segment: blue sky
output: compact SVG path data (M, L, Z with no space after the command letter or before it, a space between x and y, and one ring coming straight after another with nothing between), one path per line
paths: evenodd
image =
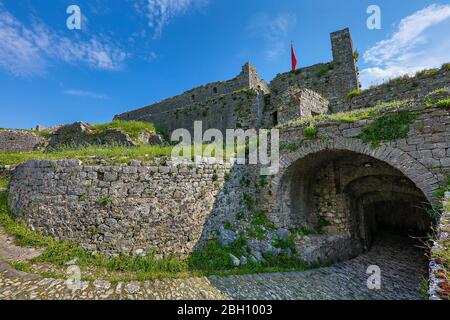
M122 0L0 0L0 127L31 128L38 124L49 125L63 124L81 120L93 123L110 121L115 114L155 102L205 83L232 78L239 73L242 65L247 61L251 61L265 80L269 81L278 73L288 71L290 64L290 40L294 43L300 67L331 60L329 33L346 27L350 27L355 47L360 53L359 65L363 82L365 86L402 74L415 72L420 69L437 66L450 60L450 1L400 0L343 0L339 1L301 0ZM71 3L79 6L83 16L81 30L68 30L66 26L67 8ZM367 7L376 3L381 9L381 30L369 30L366 25Z

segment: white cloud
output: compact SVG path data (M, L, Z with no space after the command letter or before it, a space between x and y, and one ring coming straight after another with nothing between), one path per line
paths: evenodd
M266 49L264 53L267 60L275 60L286 48L287 37L289 33L296 25L297 20L295 14L285 13L280 14L273 17L266 13L256 13L250 20L246 28L248 35L253 38L258 38L264 41Z
M372 84L376 84L391 78L407 74L411 75L422 69L435 67L441 65L442 63L450 61L450 33L448 32L450 25L450 5L439 5L433 4L401 20L395 33L387 39L380 41L366 51L363 56L364 60L369 66L361 71L361 79L364 88Z
M121 68L123 63L128 55L111 41L104 37L100 40L96 37L91 37L87 40L82 40L78 37L74 36L73 38L66 37L54 31L42 22L34 21L28 27L8 12L0 4L0 67L17 76L30 76L44 73L49 61L62 61L71 64L81 63L96 69L109 70L117 70Z
M62 92L66 95L81 97L84 97L98 99L106 99L109 97L106 95L93 92L75 89L69 89Z
M192 8L200 8L205 6L208 2L208 0L147 0L146 9L146 14L148 18L148 23L150 28L154 30L154 38L160 37L165 26L167 26L173 18L184 15Z
M33 74L38 74L43 72L45 61L39 49L35 44L33 40L28 36L29 32L23 25L7 12L1 11L2 9L0 4L0 67L9 71L11 74L21 76L27 76Z

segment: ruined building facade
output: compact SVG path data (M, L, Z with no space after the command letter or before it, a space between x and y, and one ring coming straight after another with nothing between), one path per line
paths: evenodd
M270 127L298 116L309 116L329 112L328 103L332 104L346 96L348 92L359 88L359 84L352 42L348 28L331 34L333 61L326 63L322 63L277 75L269 85L260 78L256 70L250 63L246 63L237 77L228 81L211 83L188 91L182 94L169 98L158 103L118 115L114 119L133 121L144 121L154 123L168 133L178 128L193 129L193 121L202 121L204 130L211 128L217 128L223 130L230 128L249 128ZM293 109L288 110L279 106L289 104Z

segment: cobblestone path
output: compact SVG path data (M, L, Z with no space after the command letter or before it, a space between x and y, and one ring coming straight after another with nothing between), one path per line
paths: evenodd
M426 261L423 252L410 243L405 245L405 238L390 237L376 243L371 251L354 259L336 264L334 266L302 272L281 273L239 276L160 280L111 284L105 281L83 282L81 289L74 292L67 289L64 280L56 279L48 279L14 270L7 264L0 261L0 299L421 299L417 289L427 270ZM382 275L381 290L369 290L366 284L368 277L366 271L369 265L379 265Z

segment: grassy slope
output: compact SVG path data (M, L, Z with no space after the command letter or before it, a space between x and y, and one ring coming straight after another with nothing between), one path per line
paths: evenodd
M64 263L76 258L78 259L77 265L83 268L96 269L112 282L127 279L133 279L146 280L158 278L176 278L192 276L224 275L235 274L245 274L265 272L302 271L310 267L302 261L291 257L283 256L276 257L267 255L265 263L253 263L249 261L247 265L239 268L234 268L230 258L230 253L239 257L245 254L247 239L241 237L229 247L224 247L214 240L208 242L203 249L196 252L185 260L174 257L170 257L158 260L152 255L141 257L120 256L113 258L108 258L98 255L92 255L75 243L64 241L57 241L49 237L44 236L38 232L29 230L24 222L15 221L7 205L8 192L0 192L0 224L7 232L15 237L17 245L45 248L45 252L39 257L28 263L12 264L25 271L31 271L31 263L49 263L64 268ZM94 278L85 278L89 281Z
M156 134L157 130L155 126L151 123L142 122L128 121L115 120L109 123L92 125L92 129L97 133L101 133L106 131L109 129L117 129L123 132L128 134L131 138L138 139L139 135L146 132L149 133Z
M61 149L50 152L12 152L0 153L0 166L18 164L25 161L35 159L61 160L70 159L78 159L82 160L95 158L106 159L111 159L119 163L124 163L134 159L149 160L155 157L170 156L173 146L158 146L142 145L137 147L122 147L92 146L73 149L74 148Z

